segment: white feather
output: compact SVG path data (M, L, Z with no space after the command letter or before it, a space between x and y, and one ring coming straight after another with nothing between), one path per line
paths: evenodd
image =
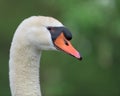
M53 44L52 41L50 33L47 29L48 26L62 26L64 25L52 17L36 16L32 16L32 17L25 19L18 27L14 35L13 40L11 46L10 52L9 69L10 86L11 90L12 96L41 96L39 81L39 69L40 55L42 50L56 50L56 49Z

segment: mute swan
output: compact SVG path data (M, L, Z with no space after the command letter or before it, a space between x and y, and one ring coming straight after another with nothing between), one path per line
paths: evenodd
M57 20L51 17L39 16L33 16L24 20L18 27L14 35L10 50L9 70L10 85L12 96L41 96L39 77L39 64L42 50L56 50L58 49L63 51L81 60L82 58L77 50L73 48L70 42L70 41L72 38L72 36L69 30L61 23Z

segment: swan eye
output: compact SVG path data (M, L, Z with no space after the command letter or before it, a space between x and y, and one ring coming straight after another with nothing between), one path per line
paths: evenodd
M50 27L46 28L50 31L51 31L52 27Z
M55 31L54 27L47 27L47 29L51 32L55 32Z

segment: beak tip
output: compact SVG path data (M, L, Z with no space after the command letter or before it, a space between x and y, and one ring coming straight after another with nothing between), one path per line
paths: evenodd
M78 51L77 54L75 57L79 60L81 61L83 58Z
M80 57L79 60L81 61L83 58L84 57Z

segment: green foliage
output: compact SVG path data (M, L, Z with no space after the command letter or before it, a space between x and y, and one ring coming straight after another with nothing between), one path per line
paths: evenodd
M1 37L0 44L0 63L1 61L0 68L0 96L10 96L9 81L8 73L9 71L9 67L8 63L9 59L9 50L13 34L15 30L19 24L23 19L33 15L45 15L54 17L61 21L66 26L71 30L73 34L73 38L72 42L75 47L80 51L83 56L83 61L79 61L63 53L59 52L43 52L41 64L41 87L43 96L120 96L120 75L119 77L120 69L120 61L119 57L120 47L119 43L120 39L120 0L71 0L67 1L63 0L58 0L60 1L54 0L49 1L47 0L32 0L26 1L20 0L0 0L0 13L1 11L0 20L0 39Z

